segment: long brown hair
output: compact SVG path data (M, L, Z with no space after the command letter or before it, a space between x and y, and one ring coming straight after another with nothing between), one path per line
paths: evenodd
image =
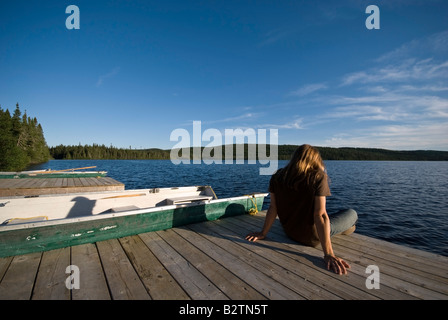
M314 186L317 181L321 179L326 175L324 163L318 150L310 145L304 144L297 148L287 166L277 171L276 178L280 180L291 188L297 189L298 185L305 182L309 186Z

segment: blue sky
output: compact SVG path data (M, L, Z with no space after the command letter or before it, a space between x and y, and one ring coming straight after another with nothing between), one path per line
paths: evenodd
M96 143L121 147L171 149L177 141L170 141L170 133L179 128L192 132L192 121L201 121L202 129L278 129L278 144L311 144L321 146L377 147L398 150L423 149L448 150L448 2L444 0L416 0L266 1L60 1L17 1L1 1L0 8L0 105L13 111L16 103L42 124L48 145ZM368 30L365 25L367 6L374 4L380 9L380 30ZM67 30L65 23L69 15L64 10L71 4L77 5L80 12L80 29Z

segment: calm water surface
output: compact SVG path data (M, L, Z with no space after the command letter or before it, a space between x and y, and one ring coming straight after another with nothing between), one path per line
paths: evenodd
M358 212L359 218L357 229L358 233L448 256L448 162L405 162L373 161L326 161L332 195L327 201L327 210L329 214L343 208L353 208ZM109 176L125 184L127 189L200 185L211 185L219 198L249 194L255 192L267 192L270 176L259 176L259 164L238 164L226 165L186 164L174 165L168 160L53 160L32 169L62 169L97 166L96 170L106 170ZM287 161L279 161L279 167L283 167ZM269 204L269 197L265 201L264 210Z

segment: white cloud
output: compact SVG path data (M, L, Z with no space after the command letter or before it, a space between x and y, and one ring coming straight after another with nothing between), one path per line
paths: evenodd
M327 87L328 86L323 83L318 83L314 84L309 84L302 87L290 93L290 95L298 96L302 97L303 96L308 95L317 91L320 90L326 89Z
M366 71L355 72L344 76L342 80L341 86L346 86L360 84L367 84L387 82L391 83L398 82L420 81L427 80L448 79L448 61L443 61L435 62L432 58L422 59L423 60L409 59L392 64L373 68Z
M264 39L260 42L259 46L262 47L271 45L286 38L290 36L295 32L289 28L279 28L277 29L271 30L264 35Z
M327 121L326 127L331 127L332 123L338 124L339 128L334 131L328 131L328 137L325 141L326 145L338 147L343 146L372 147L396 149L425 149L448 150L448 98L432 95L413 94L397 92L390 90L385 94L371 95L356 97L341 97L334 99L332 109L320 116Z
M387 120L403 120L422 121L426 119L437 118L447 118L448 112L448 98L444 98L436 95L420 94L407 94L392 90L382 95L369 95L358 97L341 97L333 99L332 103L335 105L333 111L326 113L324 117L334 118L349 117L355 117L359 120L366 116L375 114L388 115Z
M119 67L115 67L114 69L107 73L98 77L98 79L96 85L98 87L102 86L105 80L114 76L118 73L120 69Z
M448 149L448 134L440 134L447 131L448 122L441 123L432 123L416 125L400 125L378 126L354 130L349 133L345 132L336 134L325 141L326 146L337 147L345 147L350 146L355 147L380 148L405 150L430 149Z
M408 150L423 149L448 150L448 30L423 39L414 40L370 62L366 69L343 75L333 85L329 80L306 84L288 94L293 100L257 106L258 110L275 110L275 115L292 116L283 122L271 120L262 122L264 118L257 119L259 124L251 128L279 128L279 136L283 139L289 135L293 140L298 138L295 130L300 130L301 139L312 140L318 145L336 146L371 147ZM267 112L264 116L272 114Z
M335 127L326 131L327 137L324 142L329 146L345 146L374 147L396 149L429 149L448 150L448 62L446 53L448 53L448 30L431 36L425 39L418 39L405 44L395 50L385 54L376 60L365 70L343 75L338 90L338 96L322 96L320 102L329 106L324 113L318 116L321 121L326 120L326 128Z
M447 58L448 50L448 30L446 30L429 36L425 38L415 39L406 43L396 49L382 55L373 62L373 66L369 69L345 75L342 80L341 86L346 86L360 84L370 84L383 82L392 83L429 80L434 81L446 81L448 78L448 62Z
M422 91L437 92L448 91L448 86L435 84L431 84L429 85L418 86L414 85L403 85L398 88L397 91Z
M209 124L207 125L218 123L231 122L249 120L253 120L261 116L261 113L252 112L248 112L243 114L232 117L229 117L221 119L208 121L203 121L204 124Z
M280 125L276 126L276 128L283 129L303 129L302 124L303 120L302 118L298 118L290 122Z
M448 30L421 40L414 40L382 56L370 64L368 68L344 75L340 79L337 95L320 95L316 106L326 106L321 113L305 117L306 129L324 131L321 138L327 146L340 147L344 146L384 148L409 150L422 149L448 150L448 62L447 58L448 48ZM306 93L305 88L301 92Z
M357 121L381 120L384 121L393 121L397 120L398 116L402 114L400 110L388 110L382 107L370 105L351 105L347 106L337 107L332 111L322 116L324 118L336 119L347 118L351 118Z
M380 56L376 61L377 62L397 61L397 60L406 58L410 56L415 56L421 54L426 54L429 52L433 55L446 55L448 52L448 30L444 30L446 31L439 32L424 38L415 39L406 43L394 50L386 53Z
M296 117L291 121L289 121L285 123L279 124L262 124L256 125L257 128L264 129L290 129L299 130L303 129L302 122L303 124L303 118L297 117Z

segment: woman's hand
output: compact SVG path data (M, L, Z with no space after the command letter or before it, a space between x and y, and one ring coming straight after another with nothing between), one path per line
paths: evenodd
M326 261L327 270L332 270L337 274L347 274L347 270L345 270L350 268L349 264L342 259L332 255L325 255L324 257L325 263Z
M247 241L255 242L255 241L264 239L265 237L262 232L252 232L245 237Z
M264 239L268 233L277 216L277 211L276 207L275 196L271 191L270 195L271 199L271 202L266 215L263 227L261 232L254 232L250 233L245 237L248 241L255 242L255 241Z

